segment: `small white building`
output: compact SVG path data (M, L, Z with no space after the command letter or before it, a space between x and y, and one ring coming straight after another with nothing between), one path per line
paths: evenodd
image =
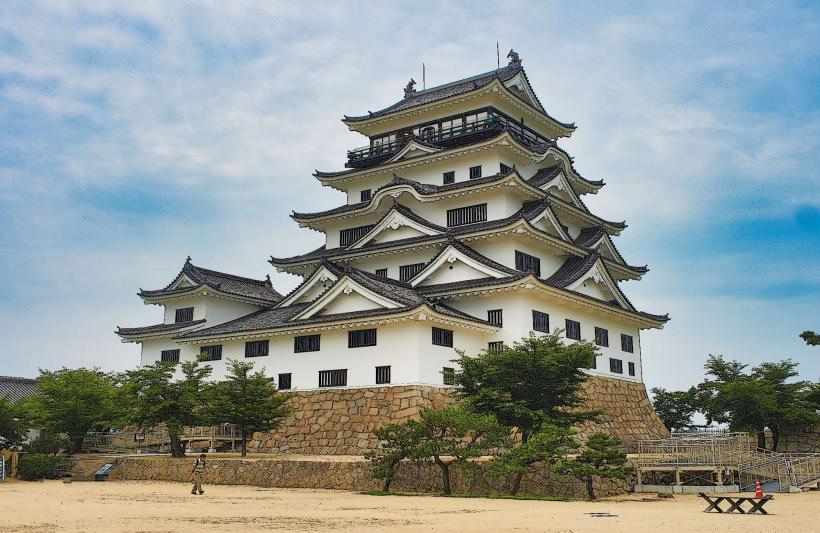
M370 138L368 146L349 151L346 171L314 173L322 184L346 193L346 204L323 212L292 214L300 226L325 233L326 245L300 256L269 259L274 268L304 277L304 282L283 298L267 280L252 280L194 266L189 259L175 279L164 289L139 292L145 302L164 306L164 322L153 326L117 330L123 341L142 343L142 364L161 360L181 361L203 356L221 377L227 359L251 359L277 379L281 390L418 384L449 385L457 349L472 355L527 336L561 329L568 340L593 340L601 350L592 374L640 382L642 378L640 330L661 327L670 318L636 310L621 290L619 282L640 279L648 269L627 264L612 242L627 224L605 220L588 211L581 197L599 192L604 182L583 179L556 140L571 135L575 127L550 117L537 98L515 53L507 67L418 92L410 81L402 100L380 111L342 119L349 128Z

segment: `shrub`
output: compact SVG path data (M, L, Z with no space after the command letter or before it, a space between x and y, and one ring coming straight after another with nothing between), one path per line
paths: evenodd
M56 479L58 476L58 468L64 465L65 458L49 456L41 454L23 454L20 457L17 467L18 474L21 479L31 481L45 479Z

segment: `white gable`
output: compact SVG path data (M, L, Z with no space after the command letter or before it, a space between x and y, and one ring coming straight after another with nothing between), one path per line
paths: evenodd
M371 242L385 242L421 236L438 235L442 232L411 219L394 209L386 216L363 237L350 248L357 249Z
M336 282L338 278L329 270L324 266L322 266L314 272L299 289L278 304L279 308L297 303L309 302L314 300Z
M553 212L550 208L545 208L542 213L530 221L532 225L544 231L549 234L564 240L570 240L569 236Z
M571 187L564 173L560 171L555 177L540 187L540 188L565 201L579 208L584 209L583 205Z
M597 245L597 251L603 256L611 260L621 264L625 264L624 263L621 258L619 258L615 250L612 242L608 235L604 235Z
M600 259L598 259L589 271L582 276L567 288L607 302L617 300L621 306L627 309L632 309L631 305L625 299L621 294L615 282L608 274L604 268Z
M347 277L343 277L329 290L292 319L304 319L319 315L333 314L384 308L399 308L401 304L378 294L364 287L358 283Z
M519 73L511 79L505 82L504 86L511 90L512 92L526 101L533 107L543 111L542 107L538 102L532 89L523 74L524 73Z
M187 275L183 275L169 288L173 289L191 287L199 284L193 282Z
M387 161L388 164L406 159L428 155L441 150L424 145L412 140L401 150L397 154Z
M500 278L507 276L505 272L484 264L468 256L453 246L448 246L441 254L410 281L411 286L428 285L491 277Z

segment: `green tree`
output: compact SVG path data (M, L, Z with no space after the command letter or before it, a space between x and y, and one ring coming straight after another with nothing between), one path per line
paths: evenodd
M653 387L651 391L653 398L652 402L654 409L669 431L686 429L692 426L692 417L697 410L695 406L697 391L694 387L686 391L668 391L659 387Z
M185 450L181 440L181 434L186 426L195 426L203 423L204 396L205 379L210 375L212 370L210 366L201 367L199 361L186 361L179 365L182 375L181 379L175 379L177 364L161 361L124 373L120 397L124 410L124 423L136 425L142 429L149 430L163 423L169 435L172 457L185 457Z
M23 446L24 452L47 455L56 455L62 451L71 449L71 442L69 438L63 434L58 434L50 432L43 432L29 444Z
M451 494L450 472L453 464L465 464L469 459L482 456L492 449L509 443L509 429L503 425L492 415L475 413L459 406L441 410L427 410L422 412L419 421L422 434L419 444L411 457L415 459L431 459L441 470L444 494Z
M508 475L514 475L511 491L513 495L519 493L522 475L532 470L534 466L545 463L554 464L563 457L578 447L572 436L574 431L565 427L548 424L545 424L524 443L520 446L512 448L492 459L488 467L488 474L498 477Z
M776 449L784 427L799 427L811 425L820 421L816 408L811 400L812 386L810 382L793 379L798 377L797 364L788 359L777 362L765 362L753 368L750 377L754 380L762 383L770 389L776 407L766 413L765 425L771 430L773 439L773 449Z
M423 427L418 421L412 420L402 424L389 424L375 429L374 433L381 443L377 451L369 451L364 455L371 463L371 474L374 479L384 479L382 490L385 492L389 491L391 482L395 479L397 467L402 460L410 458L417 452L423 433Z
M241 455L245 457L247 440L254 432L269 431L278 427L292 409L286 404L291 395L278 392L272 378L265 375L263 370L252 373L253 363L234 360L229 360L227 368L228 372L225 380L212 385L209 395L209 415L212 421L219 423L227 422L239 426L241 437Z
M620 450L621 441L611 437L602 432L596 432L591 435L581 453L573 460L560 461L554 468L558 472L570 474L585 482L588 498L593 501L594 497L594 478L613 479L627 479L631 474L633 470L631 466L627 465L627 456Z
M799 337L805 341L807 345L812 346L816 346L820 345L820 335L811 330L802 332Z
M20 402L33 427L41 428L49 433L67 435L72 444L71 452L80 450L84 439L89 431L101 431L115 426L119 417L116 386L114 377L97 369L80 368L76 369L64 368L56 371L41 370L37 379L38 393L28 397Z
M0 448L16 446L20 445L26 437L28 425L24 419L25 415L10 400L7 396L0 396Z

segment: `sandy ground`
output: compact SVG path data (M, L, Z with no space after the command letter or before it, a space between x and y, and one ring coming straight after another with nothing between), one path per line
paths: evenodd
M178 483L142 482L12 482L0 483L0 532L103 531L109 532L230 531L412 531L524 531L579 532L661 531L770 533L815 531L820 519L820 492L797 494L778 494L767 506L771 516L704 514L702 500L689 496L643 501L640 495L595 502L556 502L432 497L368 496L350 492L300 489L269 489L245 486L207 486L204 496L190 496L189 486ZM609 513L603 518L589 513Z

